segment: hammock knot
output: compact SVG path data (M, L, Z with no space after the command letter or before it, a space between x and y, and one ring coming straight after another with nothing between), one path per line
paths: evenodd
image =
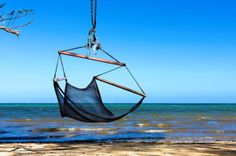
M88 41L86 47L90 50L88 51L92 51L96 56L97 53L97 49L98 51L101 47L101 44L100 44L96 35L96 27L94 26L89 30L88 37Z

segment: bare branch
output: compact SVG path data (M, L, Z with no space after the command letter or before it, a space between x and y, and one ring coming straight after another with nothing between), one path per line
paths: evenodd
M22 28L27 26L31 24L32 24L33 21L30 21L30 22L20 25L13 27L10 29Z
M33 14L33 10L29 10L23 9L24 10L20 10L16 11L14 10L7 14L8 15L2 16L1 15L2 19L1 17L0 22L14 20L22 18Z
M17 30L13 30L13 29L2 26L0 26L0 30L3 30L9 33L16 35L18 37L20 34L21 33Z
M31 9L28 9L14 10L7 12L9 13L5 13L1 10L4 8L5 8L6 3L0 3L0 11L1 9L0 18L0 30L2 30L11 34L18 36L20 35L20 30L16 30L16 29L25 27L29 25L33 22L32 17L32 16L34 13L35 12ZM28 19L31 18L30 20Z
M0 4L0 9L4 7L6 4L7 3L2 3L4 4Z

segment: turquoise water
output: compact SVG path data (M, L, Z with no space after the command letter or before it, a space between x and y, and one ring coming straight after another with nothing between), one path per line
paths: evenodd
M61 118L59 112L59 108L57 104L0 104L0 142L49 142L100 141L134 141L157 142L169 141L184 142L188 141L193 142L230 141L236 141L236 104L143 104L139 109L123 119L112 123L83 123L67 118ZM116 112L121 112L132 105L130 104L109 104L109 107Z

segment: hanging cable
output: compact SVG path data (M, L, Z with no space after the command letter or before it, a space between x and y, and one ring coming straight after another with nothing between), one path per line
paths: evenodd
M145 93L141 86L136 79L132 73L126 65L125 67L131 76L138 86L142 92L144 95Z
M94 30L95 28L96 30L96 25L97 11L97 0L90 0L90 6L91 18L91 22Z
M118 62L121 62L119 61L114 57L106 51L101 48L99 49L114 60Z
M120 68L124 66L120 66L115 68L100 74L94 77L97 77L107 74Z
M89 50L94 52L95 55L96 53L96 51L100 49L100 43L98 41L96 34L96 27L97 21L96 23L97 15L97 0L90 0L90 7L91 21L92 27L89 31L88 36L88 40L87 47Z
M85 46L81 46L79 47L72 48L63 50L59 51L61 52L70 51L79 49L87 47Z
M57 61L54 75L54 80L56 77L58 68L60 57L59 59L59 54L58 57Z
M58 54L58 59L57 60L56 67L54 75L54 81L59 81L63 80L67 81L67 79L64 67L62 59L61 54ZM59 63L60 61L63 73L64 78L57 78L57 74Z
M64 69L63 61L61 55L62 54L59 54L59 58L60 58L61 65L63 72L64 77L66 78L65 67Z

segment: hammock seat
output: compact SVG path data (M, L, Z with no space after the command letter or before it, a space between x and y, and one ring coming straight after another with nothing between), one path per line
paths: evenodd
M99 77L107 73L115 70L122 67L126 67L128 71L129 71L125 64L115 60L114 61L91 57L84 55L79 54L70 52L67 50L59 51L59 55L58 59L55 73L53 83L60 109L60 113L62 117L68 117L79 121L86 122L112 122L120 119L124 117L130 113L138 108L142 103L145 98L145 94L141 88L142 92L136 91L127 87L120 85L104 79ZM69 83L65 73L64 65L63 64L61 55L67 55L100 62L107 63L119 66L118 68L113 69L109 71L93 77L93 78L89 85L85 88L78 88L74 86ZM115 116L105 105L102 100L98 85L97 86L97 81L99 81L115 87L119 88L137 95L141 96L141 99L129 109L125 113ZM57 68L60 61L63 70L64 76L63 78L57 78ZM65 81L65 88L64 90L59 86L59 81ZM83 47L68 49L71 50L78 49ZM108 54L107 52L102 50L104 52Z
M106 51L101 48L101 45L96 35L96 22L97 0L90 0L90 7L92 27L88 34L88 43L84 46L78 47L60 51L58 53L58 58L55 72L53 82L54 87L60 108L60 113L62 117L68 117L79 121L86 122L112 122L120 119L124 117L130 113L138 108L142 103L145 98L145 93L131 72L126 65L126 64L119 61ZM61 55L65 55L98 62L111 64L119 67L117 67L111 70L105 72L101 74L94 76L90 84L85 88L78 88L74 86L69 83L66 75ZM97 86L97 81L119 88L137 95L142 97L141 99L124 113L117 115L106 107L102 100L98 85ZM125 68L131 76L137 85L141 91L137 91L113 82L103 79L101 76L120 68ZM89 55L84 55L72 52L73 51L81 48L85 48L95 53L98 51L102 52L111 58L113 60L107 60L100 58L92 57ZM60 61L64 76L64 78L57 78L57 72L59 63ZM59 81L65 81L65 89L62 89L59 84Z

